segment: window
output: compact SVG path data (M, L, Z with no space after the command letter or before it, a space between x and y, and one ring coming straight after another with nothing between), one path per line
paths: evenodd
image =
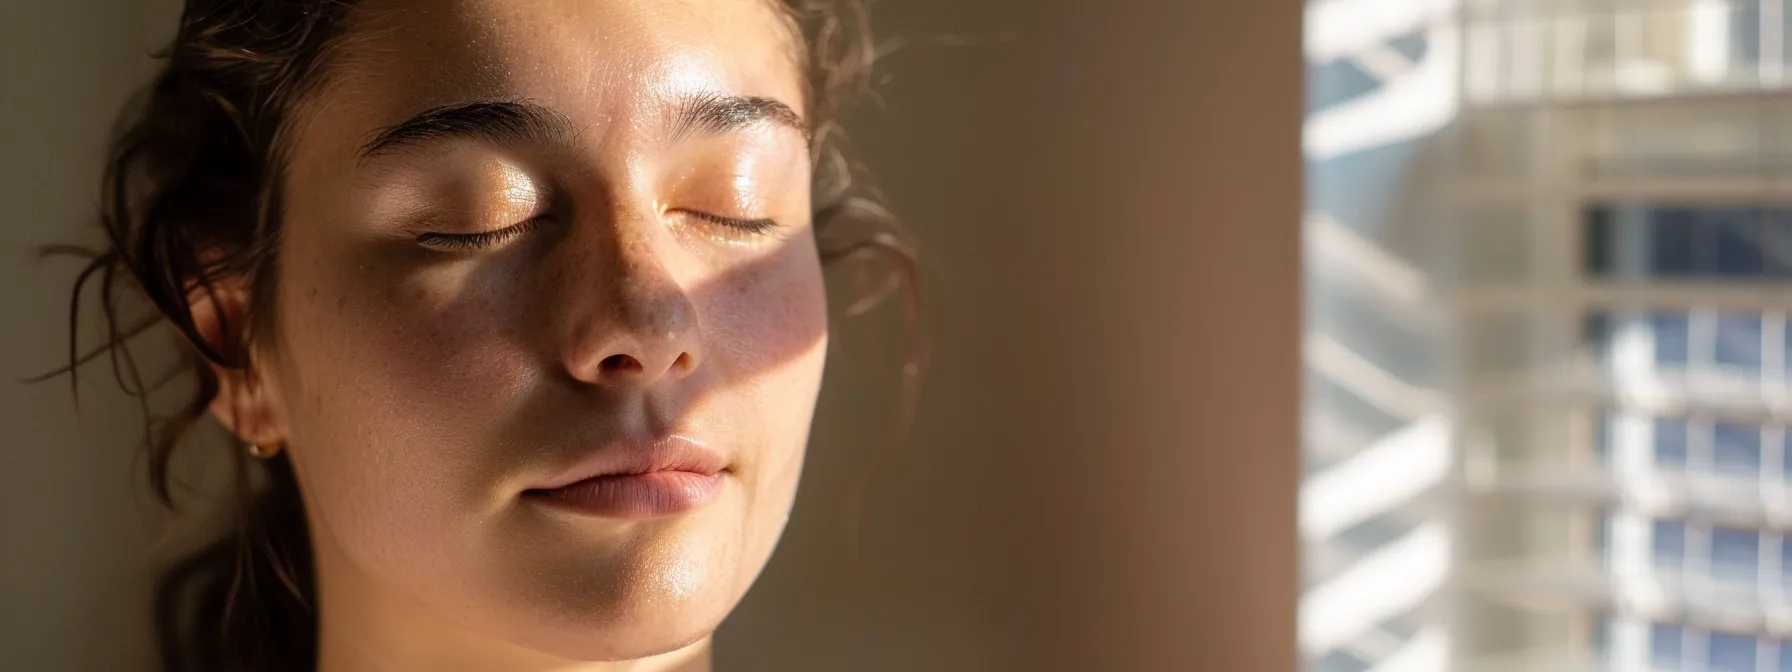
M1649 0L1645 2L1469 0L1437 17L1394 21L1375 0L1323 0L1323 12L1361 40L1365 54L1310 55L1310 74L1338 80L1315 87L1309 129L1350 126L1374 137L1348 152L1309 152L1309 230L1353 237L1335 250L1310 235L1309 269L1328 263L1366 270L1309 275L1309 332L1350 351L1361 385L1309 368L1328 420L1353 403L1377 409L1387 420L1358 429L1360 449L1328 452L1326 468L1396 447L1438 408L1463 479L1416 489L1384 468L1368 491L1420 490L1458 505L1462 514L1429 521L1420 495L1391 505L1386 529L1356 519L1319 542L1371 555L1408 549L1415 529L1436 523L1450 528L1449 566L1465 575L1461 619L1438 619L1414 629L1387 629L1392 613L1420 613L1427 596L1378 612L1351 609L1351 633L1306 648L1308 665L1377 668L1421 650L1418 633L1442 629L1460 669L1577 669L1597 651L1612 670L1792 670L1792 656L1774 635L1792 632L1792 543L1776 531L1792 514L1792 435L1792 340L1786 314L1792 287L1792 137L1792 0ZM1443 131L1414 123L1416 99L1451 110ZM1346 21L1344 9L1370 7L1385 21ZM1375 586L1405 586L1404 576L1380 576ZM1567 649L1572 662L1533 658ZM1392 98L1370 124L1366 107ZM1437 661L1406 669L1458 669ZM1458 630L1493 623L1488 633Z
M1713 467L1717 472L1757 478L1762 470L1762 431L1761 426L1719 422L1713 425Z
M1758 642L1753 638L1729 634L1713 633L1708 636L1707 645L1708 671L1713 672L1757 672L1756 662Z
M1688 313L1674 312L1657 312L1650 315L1649 322L1649 331L1653 339L1655 361L1658 365L1683 367L1690 362L1690 317Z
M1660 668L1673 669L1681 669L1684 658L1684 642L1686 633L1681 627L1671 624L1655 623L1650 626L1649 637L1649 659L1651 664Z
M1785 242L1792 234L1784 206L1651 205L1650 204L1594 204L1583 211L1586 270L1589 278L1600 281L1650 279L1720 281L1756 281L1784 275L1788 266Z
M1674 568L1683 566L1686 558L1687 544L1687 528L1685 524L1677 521L1658 520L1653 523L1651 539L1652 555L1656 564Z
M1756 530L1719 527L1712 530L1710 540L1710 556L1708 564L1711 578L1719 582L1735 584L1754 584L1757 578L1761 543L1761 536Z
M1761 314L1719 313L1715 319L1715 362L1718 366L1733 368L1749 374L1759 375L1762 363L1763 321Z
M1675 468L1684 468L1688 461L1688 441L1690 429L1686 420L1679 418L1658 418L1653 422L1654 456L1658 464Z

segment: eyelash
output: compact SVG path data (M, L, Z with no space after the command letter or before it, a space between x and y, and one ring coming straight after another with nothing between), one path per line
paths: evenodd
M745 233L756 234L766 234L780 227L776 221L768 218L752 219L742 219L730 218L703 212L693 211L682 211L695 218L734 229Z
M485 232L466 234L444 233L424 233L417 236L416 243L447 250L458 251L485 249L497 246L536 229L547 218L537 217L506 228ZM737 219L696 211L683 211L689 216L751 234L765 234L780 227L777 222L769 218L751 219Z
M424 233L416 236L416 242L428 246L455 251L483 249L493 247L534 230L544 221L545 217L536 217L506 228L485 232L466 234L442 233Z

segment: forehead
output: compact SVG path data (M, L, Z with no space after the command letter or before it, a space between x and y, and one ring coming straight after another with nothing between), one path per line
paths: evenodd
M368 133L434 107L476 100L524 99L558 110L579 126L613 132L642 122L680 94L713 92L772 97L804 112L798 37L775 0L366 0L357 6L355 20L332 57L324 83L304 106L305 134L316 144L308 149L351 154Z

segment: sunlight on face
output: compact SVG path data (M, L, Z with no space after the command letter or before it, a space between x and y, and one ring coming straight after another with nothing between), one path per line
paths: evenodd
M809 218L810 167L796 39L775 4L758 0L659 2L650 0L397 0L367 3L292 130L274 338L259 360L306 500L318 553L325 631L351 623L381 631L376 613L417 615L414 632L442 624L562 659L634 659L677 648L708 635L742 595L768 558L791 505L827 346L824 294Z

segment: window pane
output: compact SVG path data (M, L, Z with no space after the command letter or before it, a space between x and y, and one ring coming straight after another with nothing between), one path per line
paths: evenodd
M1792 220L1785 211L1768 211L1764 219L1762 234L1762 247L1766 266L1765 273L1776 279L1783 280L1792 276ZM1787 17L1792 17L1792 12L1786 12Z
M1696 249L1695 227L1690 212L1678 209L1661 209L1653 212L1649 219L1650 275L1663 276L1686 276L1694 273ZM1624 220L1625 211L1620 211L1617 218L1621 225Z
M1594 313L1586 316L1582 326L1582 338L1588 353L1603 373L1609 376L1613 373L1611 354L1611 349L1614 321L1608 314Z
M1656 520L1652 526L1652 548L1654 561L1658 564L1674 567L1682 566L1684 561L1686 538L1686 527L1682 522Z
M1650 662L1657 667L1664 669L1680 669L1682 661L1682 629L1676 626L1656 623L1650 626Z
M1756 278L1761 275L1763 267L1762 251L1758 242L1760 227L1757 211L1750 208L1723 208L1708 210L1702 213L1700 225L1709 230L1714 242L1714 265L1709 275L1725 278Z
M1757 641L1752 638L1720 633L1710 633L1708 640L1708 659L1710 672L1756 672Z
M1762 320L1760 314L1719 314L1716 319L1715 362L1721 365L1743 368L1758 372L1761 363L1762 341Z
M1654 361L1658 364L1684 366L1689 360L1689 317L1687 313L1679 312L1659 312L1649 316L1650 329L1654 339Z
M1604 466L1609 464L1611 453L1611 443L1613 435L1613 427L1614 417L1610 411L1600 412L1594 426L1594 439L1593 448L1595 458L1598 464Z
M1778 347L1781 351L1781 370L1792 374L1792 314L1788 314L1784 320L1780 342L1766 344L1771 348Z
M1602 512L1594 517L1594 536L1595 554L1603 561L1609 560L1609 554L1611 517L1609 513Z
M1787 452L1792 450L1792 428L1789 428L1783 432L1779 441L1782 451L1783 461L1780 467L1782 471L1781 478L1792 480L1792 452Z
M1727 423L1717 423L1713 429L1713 461L1715 469L1721 473L1744 475L1757 475L1761 472L1762 459L1761 432L1759 426Z
M1792 539L1786 539L1781 542L1781 560L1780 567L1781 577L1781 582L1783 586L1792 586L1792 563L1788 563L1786 559L1792 559Z
M1674 467L1684 467L1687 461L1688 425L1684 419L1676 418L1660 418L1655 420L1653 425L1654 441L1654 453L1658 464Z
M1711 570L1713 578L1726 583L1752 583L1756 580L1760 545L1759 535L1753 530L1736 529L1720 527L1713 529L1711 536Z
M1731 0L1727 3L1730 10L1728 39L1730 43L1731 63L1738 65L1752 65L1760 63L1763 59L1761 38L1762 14L1760 3L1755 0Z
M1615 234L1611 210L1607 207L1593 207L1586 210L1583 243L1586 271L1592 277L1603 277L1611 275L1614 270L1613 257Z
M1307 103L1309 112L1343 103L1374 91L1380 85L1380 81L1366 73L1351 60L1341 59L1318 66L1310 66L1307 73Z
M1314 662L1311 672L1363 672L1371 668L1369 664L1345 651L1335 651Z

